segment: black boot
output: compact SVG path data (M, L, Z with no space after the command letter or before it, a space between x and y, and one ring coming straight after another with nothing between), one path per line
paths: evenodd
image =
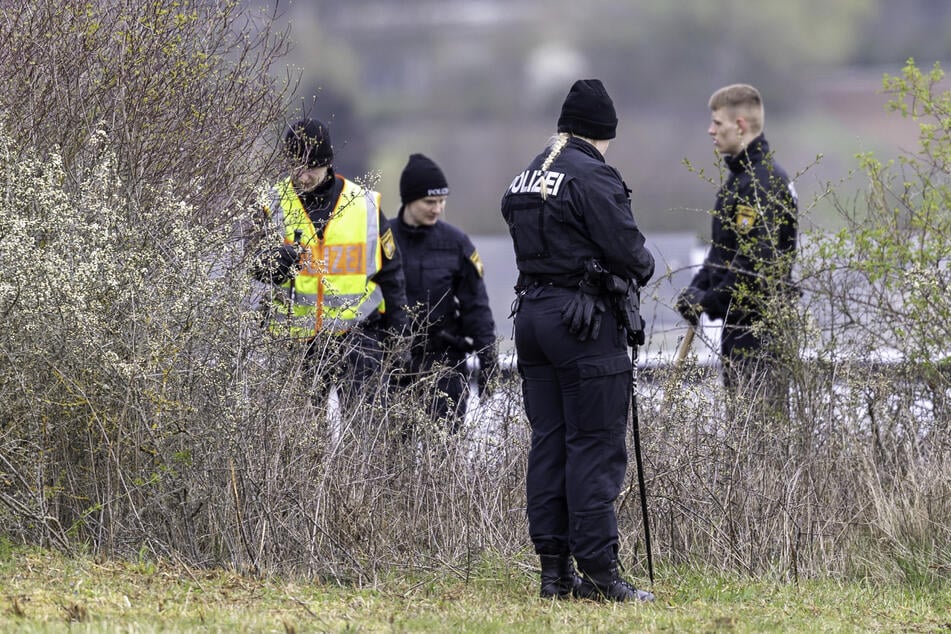
M636 589L629 583L620 577L617 562L611 562L610 566L606 569L594 571L582 571L581 582L574 588L573 595L578 598L597 600L607 600L620 602L627 601L635 601L650 602L654 601L654 595L650 592Z
M541 582L540 597L545 598L569 598L581 580L576 572L570 555L544 555L540 556L541 568Z

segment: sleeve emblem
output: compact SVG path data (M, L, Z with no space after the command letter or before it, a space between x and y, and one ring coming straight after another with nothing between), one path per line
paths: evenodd
M380 242L383 253L387 259L392 260L396 251L396 245L394 237L392 233L392 229L388 228L384 234L380 238Z
M736 209L735 223L738 233L745 234L749 232L755 222L757 216L757 212L755 208L747 205L738 205Z
M475 268L480 278L482 278L484 273L484 267L480 257L477 250L474 250L472 254L469 256L469 260L471 261Z

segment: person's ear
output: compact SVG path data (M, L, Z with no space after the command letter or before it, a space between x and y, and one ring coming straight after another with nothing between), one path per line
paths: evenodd
M736 119L736 123L737 127L740 132L741 136L747 134L750 130L750 126L748 121L743 117L741 116Z

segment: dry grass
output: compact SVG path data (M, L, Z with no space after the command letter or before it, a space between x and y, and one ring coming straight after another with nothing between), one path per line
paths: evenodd
M324 582L315 579L247 576L219 569L199 569L163 561L131 562L64 557L48 551L4 546L0 562L0 630L24 632L93 631L101 632L211 631L283 632L366 631L444 632L709 631L761 632L766 631L892 631L947 632L951 595L947 588L924 591L904 587L818 581L790 584L766 580L751 580L681 568L661 568L657 602L650 605L606 605L577 601L552 602L536 599L536 577L523 567L492 557L482 558L467 580L443 569L426 574L391 574L370 589Z

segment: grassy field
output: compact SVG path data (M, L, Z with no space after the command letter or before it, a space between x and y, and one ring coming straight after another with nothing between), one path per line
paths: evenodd
M101 561L85 558L68 558L48 551L6 547L0 557L0 632L175 632L179 631L232 632L781 632L951 632L951 587L916 588L818 581L789 584L705 575L694 570L661 568L654 588L659 600L649 605L602 605L585 601L547 601L536 598L536 576L529 567L490 562L470 571L468 580L453 571L380 581L367 589L308 581L253 577L222 570L197 570L165 563Z

